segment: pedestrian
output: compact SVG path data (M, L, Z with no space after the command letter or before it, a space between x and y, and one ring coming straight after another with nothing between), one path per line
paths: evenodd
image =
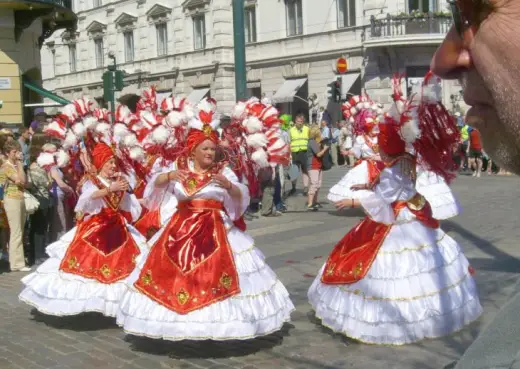
M23 160L23 166L26 171L30 163L30 157L29 152L31 141L31 134L30 129L26 128L21 128L20 132L20 136L18 140L19 144L20 144L21 150L23 157L22 162Z
M326 141L323 143L320 130L317 126L310 129L307 154L308 158L307 165L309 176L309 182L310 180L307 203L307 210L312 211L316 211L319 209L318 196L322 184L323 172L322 168L323 166L322 160L324 155L329 151L330 147Z
M23 165L23 157L20 144L14 140L10 140L4 143L3 152L6 159L0 170L0 183L3 188L3 199L5 211L7 216L10 233L8 250L10 267L11 271L22 271L24 272L32 270L26 264L24 254L23 239L24 241L24 231L26 220L26 215L24 199L24 193L26 185L26 177Z
M480 178L482 170L483 160L482 148L480 134L478 129L470 127L468 131L469 133L469 144L467 150L467 156L469 159L469 167L474 171L472 176Z
M309 126L305 124L305 117L303 113L299 112L295 118L294 126L290 128L289 133L291 142L292 164L296 166L300 172L302 179L304 190L304 195L307 196L309 181L307 163L307 152L309 136ZM296 193L297 180L296 179L292 181L292 188L289 194L292 195Z

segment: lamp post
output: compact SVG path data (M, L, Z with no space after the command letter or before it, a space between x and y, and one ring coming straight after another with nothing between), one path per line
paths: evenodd
M247 98L247 81L246 62L245 41L244 6L244 0L232 0L233 17L234 39L235 74L235 81L236 99L239 100Z

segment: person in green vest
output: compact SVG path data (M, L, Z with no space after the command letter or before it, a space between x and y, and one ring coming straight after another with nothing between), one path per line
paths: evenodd
M309 127L305 123L305 117L303 113L298 113L295 117L294 126L290 128L289 133L291 144L292 163L298 167L302 177L304 189L304 195L307 195L309 183L309 180L307 168L307 150L309 138ZM296 194L296 187L297 179L292 180L292 188L289 194L290 195Z
M468 155L466 154L468 151L469 140L470 134L470 127L467 123L464 118L461 117L460 113L456 113L456 116L458 120L458 124L460 131L460 137L462 148L461 148L463 153L465 153L464 160L464 162L461 168L464 169L468 168Z

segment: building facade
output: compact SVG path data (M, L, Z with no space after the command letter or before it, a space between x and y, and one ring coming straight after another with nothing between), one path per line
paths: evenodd
M41 88L43 73L41 69L40 48L48 37L58 30L75 27L75 17L73 12L71 0L22 0L18 1L0 0L0 123L6 126L17 127L23 123L27 124L32 118L32 103L42 102L42 95L54 96Z
M358 94L364 89L374 98L384 103L390 103L391 77L394 72L408 73L407 90L425 74L434 51L452 23L444 0L334 0L323 2L312 0L244 0L248 92L251 96L268 97L284 111L293 114L300 110L315 116L320 108L335 111L335 119L339 117L339 107L327 101L327 85L337 78L336 60L344 56L348 65L348 72L341 76L345 93ZM73 0L78 18L78 31L57 33L48 41L42 51L43 76L45 87L69 99L86 94L102 101L102 74L111 62L126 72L125 89L117 97L138 93L145 87L155 85L161 97L184 94L194 103L208 95L218 100L220 111L229 110L235 102L234 73L233 22L231 0L172 0L163 2L154 0ZM449 107L451 95L458 93L458 87L443 81L442 94Z

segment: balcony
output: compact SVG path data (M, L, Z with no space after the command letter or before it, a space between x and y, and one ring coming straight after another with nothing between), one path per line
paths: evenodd
M376 19L374 15L371 18L367 36L364 43L365 47L371 47L386 46L439 44L444 38L452 24L452 19L450 14L437 14L427 13L425 14L402 14L397 16L388 14L385 19Z
M18 43L23 32L38 18L41 18L42 24L42 33L39 39L39 46L41 47L45 39L51 36L57 29L65 29L76 30L77 18L72 9L72 0L21 0L17 1L7 0L0 0L0 8L9 8L14 10L15 30L15 39Z

